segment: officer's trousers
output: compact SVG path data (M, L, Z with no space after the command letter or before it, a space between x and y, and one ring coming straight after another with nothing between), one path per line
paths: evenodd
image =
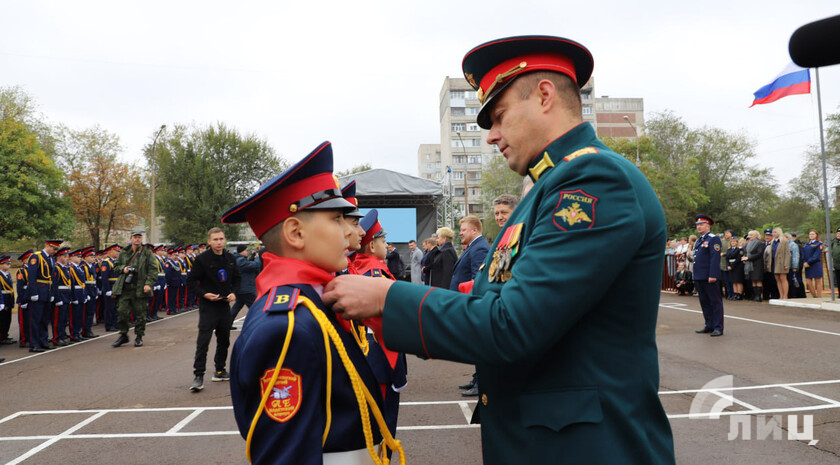
M231 326L230 307L225 304L210 306L202 303L199 306L199 314L198 333L194 365L194 372L196 376L204 374L206 369L206 358L211 338L214 331L216 335L216 350L214 360L216 372L225 369L228 349L230 344L230 330Z
M704 318L706 329L723 331L724 323L724 311L720 291L720 286L718 282L709 283L709 280L695 280L695 284Z
M19 336L19 342L20 346L24 346L28 344L30 340L30 318L29 305L26 303L19 305L18 312Z
M128 333L129 327L129 314L133 311L135 318L135 326L134 331L137 336L144 336L145 331L146 315L149 304L149 296L136 297L136 289L132 287L123 289L123 295L120 296L117 306L118 312L118 328L120 333L124 335Z

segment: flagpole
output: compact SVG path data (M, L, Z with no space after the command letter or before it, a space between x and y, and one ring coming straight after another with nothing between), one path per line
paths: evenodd
M820 80L819 75L819 68L815 68L819 122L822 163L822 172L824 188L824 205L825 215L826 239L832 237L830 225L830 213L828 196L827 177L827 167L823 127L823 119L821 105ZM826 256L827 262L827 266L829 277L829 284L831 295L831 300L835 302L835 296L834 283L832 278L833 270L832 255L830 251Z

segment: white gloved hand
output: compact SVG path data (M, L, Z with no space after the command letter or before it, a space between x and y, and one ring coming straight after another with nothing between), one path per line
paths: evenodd
M86 302L90 301L90 296L86 296L84 302L84 303L88 303Z
M50 298L50 302L54 302L54 296L51 296Z
M106 296L110 297L111 295L112 297L112 291L108 291L107 293L106 291Z
M1 303L0 304L0 311L1 311L5 309L5 305Z
M78 301L71 301L71 304L76 305L78 304Z
M34 302L38 301L38 295L34 295L30 297L30 299L33 303Z
M60 301L56 303L57 308L58 307L63 306L63 301Z
M20 307L22 309L26 309L28 307L28 303L23 303L25 304L20 304L19 308Z

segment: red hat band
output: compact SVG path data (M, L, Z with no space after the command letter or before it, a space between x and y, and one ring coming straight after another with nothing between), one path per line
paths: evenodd
M312 204L297 205L302 199L326 191L337 190L338 186L335 178L332 173L326 172L306 178L276 191L260 201L246 212L246 220L257 237L261 237L264 233L296 212L304 209ZM341 197L340 192L332 197ZM312 199L316 200L327 200L325 199Z
M360 243L361 247L363 248L375 238L377 233L381 232L383 229L379 221L377 221L371 228L370 230L365 232L365 236L362 239Z
M573 81L577 82L576 74L573 62L570 58L562 55L546 53L536 53L523 55L503 61L494 67L482 77L478 91L479 101L483 104L496 88L513 77L526 72L541 70L557 72L569 76Z

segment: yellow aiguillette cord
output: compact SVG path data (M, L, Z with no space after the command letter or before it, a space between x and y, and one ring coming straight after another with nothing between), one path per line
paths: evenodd
M331 422L331 410L330 405L332 380L331 375L331 354L329 348L329 339L332 341L348 374L358 403L367 450L376 465L388 465L390 461L387 456L387 450L398 452L400 459L400 465L405 465L405 454L400 441L396 440L391 434L379 409L373 397L368 390L354 366L339 335L322 310L318 308L307 297L299 296L297 304L302 304L307 307L321 327L324 338L327 362L327 374L326 425L322 440L322 444L326 441ZM255 427L278 376L287 352L294 326L294 309L289 314L289 322L283 347L272 378L268 384L262 396L261 402L253 419L246 439L246 455L250 463L250 445ZM378 457L373 444L373 435L369 417L371 409L383 439L382 457Z

